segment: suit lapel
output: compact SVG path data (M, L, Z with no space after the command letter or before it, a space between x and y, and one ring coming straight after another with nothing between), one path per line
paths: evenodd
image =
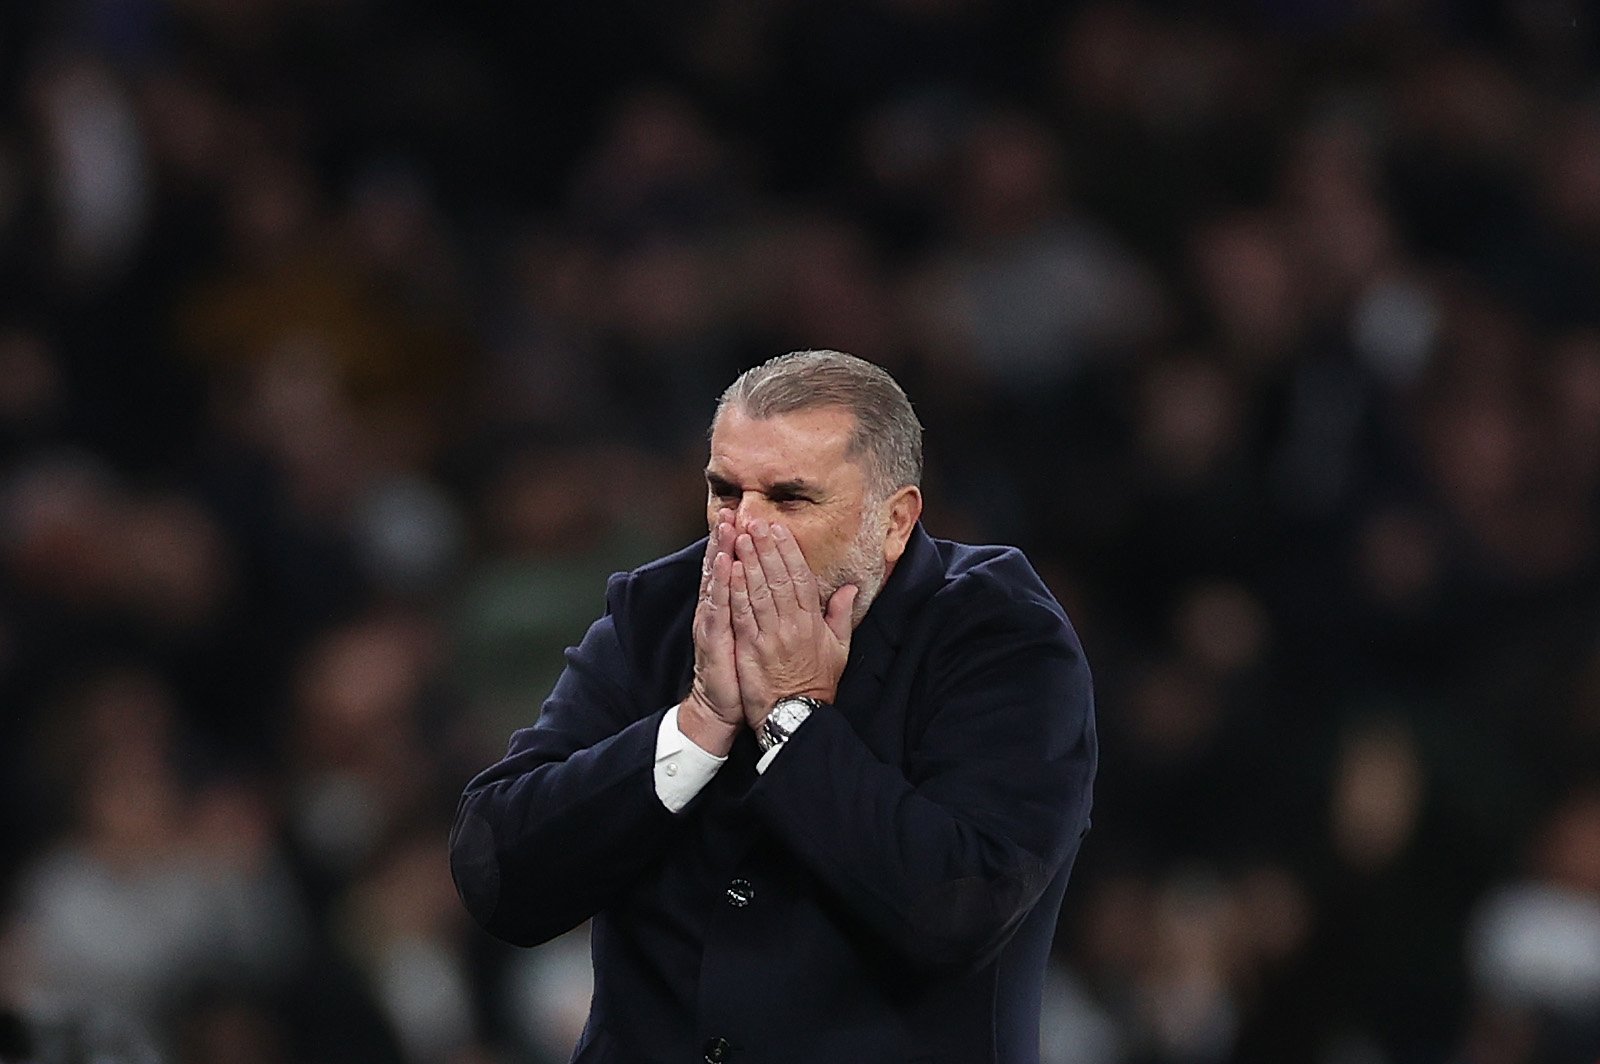
M885 704L884 687L894 661L919 610L939 585L941 569L935 545L918 522L900 560L883 589L852 636L850 656L840 682L835 706L880 759L892 764L899 760L903 733L904 706L893 707Z

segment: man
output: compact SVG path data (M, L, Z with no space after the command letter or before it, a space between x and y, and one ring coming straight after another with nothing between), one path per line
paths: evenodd
M1066 616L1019 551L932 540L921 528L921 428L902 390L884 370L841 352L793 352L745 372L722 397L711 432L707 541L610 580L606 613L574 649L536 724L514 734L507 757L471 781L451 836L452 869L466 906L489 931L516 944L542 943L593 916L594 1001L573 1061L841 1064L900 1061L1037 1062L1041 987L1059 905L1088 816L1096 753L1089 672Z

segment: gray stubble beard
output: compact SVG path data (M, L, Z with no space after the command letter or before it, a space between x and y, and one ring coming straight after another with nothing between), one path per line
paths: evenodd
M865 507L860 528L845 555L835 566L817 574L822 605L825 610L834 593L845 584L856 584L858 593L852 607L852 628L858 625L881 590L887 576L887 560L884 554L884 544L888 529L888 515L880 515L878 507L870 504Z

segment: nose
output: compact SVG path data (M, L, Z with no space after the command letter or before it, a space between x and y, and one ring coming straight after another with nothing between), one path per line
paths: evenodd
M772 503L761 492L749 491L743 494L736 510L734 523L736 531L742 533L747 531L751 520L760 519L770 522L774 517L776 510Z

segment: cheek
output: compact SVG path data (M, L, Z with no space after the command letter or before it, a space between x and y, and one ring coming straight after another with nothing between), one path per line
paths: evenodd
M804 525L792 525L791 529L810 567L814 572L834 567L842 560L853 541L855 530L853 523L839 519L833 519Z

